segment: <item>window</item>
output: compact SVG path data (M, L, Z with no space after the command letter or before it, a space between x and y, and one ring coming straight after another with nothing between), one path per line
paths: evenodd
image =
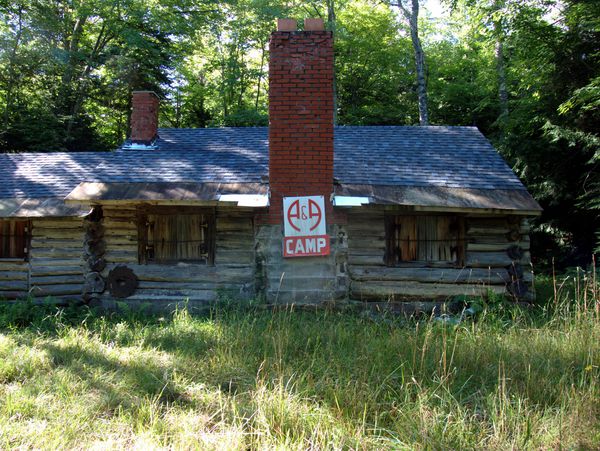
M140 263L156 263L171 264L179 262L190 262L210 264L214 264L215 226L215 219L214 210L182 209L161 209L149 211L140 215L139 226L139 257Z
M11 259L26 259L28 255L30 228L29 222L21 220L0 220L0 258Z
M425 215L421 216L399 215L388 215L386 219L386 263L391 266L398 265L407 262L423 262L430 263L463 264L464 256L464 238L462 218L454 216L441 216Z

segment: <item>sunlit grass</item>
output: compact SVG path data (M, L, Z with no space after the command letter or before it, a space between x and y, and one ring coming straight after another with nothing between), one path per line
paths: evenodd
M163 318L133 315L108 316L30 308L26 321L6 307L0 313L0 448L105 448L292 449L323 448L378 449L527 449L572 448L597 449L600 445L600 322L592 296L587 298L587 310L559 298L557 310L541 310L532 314L510 309L487 311L476 321L451 326L427 319L412 321L389 318L372 320L358 313L242 310L220 309L205 317L191 317L185 310Z

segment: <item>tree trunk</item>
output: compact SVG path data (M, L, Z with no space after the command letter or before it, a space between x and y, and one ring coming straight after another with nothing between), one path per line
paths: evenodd
M5 100L5 107L3 117L4 126L3 127L4 131L9 128L9 114L12 107L13 99L13 91L15 87L17 76L17 72L15 67L17 54L21 41L23 29L23 9L19 7L18 16L18 24L17 31L9 59L9 67L7 81Z
M429 125L427 91L426 86L425 67L424 54L418 32L418 28L419 0L412 0L412 6L410 14L408 18L410 26L411 38L414 50L417 79L418 107L419 107L419 122L421 126Z
M495 21L494 27L496 38L495 48L496 68L498 80L498 95L500 110L500 122L504 122L508 117L509 112L508 103L508 96L505 67L505 61L503 49L502 29L500 21Z
M261 40L261 56L260 67L258 72L257 89L255 101L255 111L259 112L258 111L259 102L261 90L261 83L263 76L264 64L266 53L266 42Z
M333 35L335 41L336 29L335 0L327 0L327 12L328 16L327 18L329 27ZM333 116L334 125L337 125L337 112L338 108L337 93L336 71L335 68L335 51L334 53L334 60L333 93Z

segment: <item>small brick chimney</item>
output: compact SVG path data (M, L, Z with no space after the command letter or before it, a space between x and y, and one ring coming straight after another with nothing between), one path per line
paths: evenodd
M304 31L298 31L295 19L278 19L278 31L272 32L270 40L269 88L269 179L271 194L268 222L275 224L282 222L282 198L288 196L325 195L327 216L331 218L332 205L329 200L333 187L334 137L333 127L334 109L333 75L333 37L331 32L325 31L323 19L304 19Z
M149 144L157 137L158 127L159 101L157 94L151 91L134 91L132 94L131 132L130 138L133 143Z

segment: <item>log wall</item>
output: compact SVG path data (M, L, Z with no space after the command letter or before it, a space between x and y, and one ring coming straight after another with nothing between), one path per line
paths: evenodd
M248 298L255 295L254 223L252 210L248 209L220 207L216 207L216 244L214 265L183 263L169 265L156 263L138 264L138 228L135 204L127 207L103 207L103 217L102 222L106 247L104 257L107 266L100 273L105 280L111 270L120 265L124 265L133 270L139 281L138 287L133 295L123 300L132 305L148 303L150 307L163 308L171 308L186 302L192 308L205 306L219 298ZM114 307L119 300L113 297L107 288L101 296L102 304L108 307Z
M15 299L27 297L30 293L33 298L42 299L50 296L55 299L62 300L77 300L81 298L83 279L83 263L82 254L83 232L83 220L79 218L40 218L31 220L31 237L28 261L14 259L8 260L0 260L0 297L8 299Z
M516 217L465 215L465 261L462 267L442 262L419 263L413 262L391 267L386 265L384 260L386 244L384 214L384 208L370 208L348 212L348 270L350 282L349 298L359 300L377 300L442 299L458 295L486 295L489 290L503 295L509 289L519 290L521 297L531 297L530 292L526 295L522 293L524 286L531 285L532 275L528 270L530 262L529 247L529 227L527 221ZM523 274L515 278L508 269L515 264L518 273L521 269ZM517 256L510 257L507 251L512 246L518 246Z

